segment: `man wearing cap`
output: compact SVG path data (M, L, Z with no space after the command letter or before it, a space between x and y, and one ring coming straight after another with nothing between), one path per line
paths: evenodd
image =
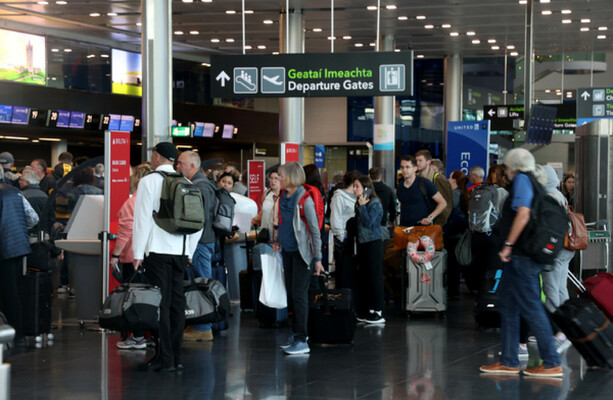
M14 165L14 158L12 154L8 152L2 152L0 155L0 164L4 172L4 183L19 187L18 182L21 174L13 173L12 169Z
M145 275L150 284L158 286L162 293L162 302L160 306L159 344L156 356L143 366L157 371L170 372L183 369L181 354L185 316L185 298L183 294L183 282L186 264L192 258L203 230L190 235L171 234L162 229L154 221L152 212L159 211L162 186L164 178L161 174L151 173L140 180L134 207L133 238L134 267L137 269L142 266L145 270ZM177 157L177 151L174 145L168 142L161 142L152 148L151 166L154 171L174 173L173 164Z

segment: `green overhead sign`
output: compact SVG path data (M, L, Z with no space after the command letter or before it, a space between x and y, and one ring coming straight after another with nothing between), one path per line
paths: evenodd
M336 97L413 95L413 54L411 50L404 52L373 52L265 55L231 56L211 56L211 87L212 97L230 98L235 97Z

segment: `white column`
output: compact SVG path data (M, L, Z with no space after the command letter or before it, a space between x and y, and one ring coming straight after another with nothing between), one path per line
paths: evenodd
M380 168L383 174L382 178L384 183L391 187L395 187L395 100L395 96L376 96L374 99L374 125L391 125L394 133L394 144L392 149L388 150L374 150L374 165ZM394 51L395 45L394 37L391 35L382 35L380 39L380 51Z
M51 158L50 162L49 167L52 168L58 163L58 159L60 154L67 151L67 140L63 139L61 141L57 142L52 142L51 149Z
M171 38L172 22L171 2L167 0L142 0L142 70L143 74L142 149L142 161L150 160L151 154L146 149L162 141L172 141L170 134L172 117L172 42Z
M451 121L462 121L462 99L463 73L462 58L457 54L453 54L445 57L444 72L444 97L443 101L444 109L443 145L444 153L443 157L446 157L447 149L447 123Z

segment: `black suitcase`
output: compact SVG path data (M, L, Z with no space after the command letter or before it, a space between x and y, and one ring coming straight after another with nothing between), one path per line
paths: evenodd
M243 270L239 272L240 299L240 307L242 311L254 311L253 279L253 273L248 270Z
M354 338L356 327L356 319L352 304L352 293L350 289L327 289L325 283L322 279L319 290L309 290L309 313L307 326L309 339L312 343L327 344L352 344Z
M479 292L474 305L473 314L478 327L481 328L496 328L500 327L500 317L497 305L498 297L498 292L502 276L502 269L492 270L487 271L482 287Z
M227 273L225 265L223 258L220 260L216 260L212 261L212 278L218 281L227 289ZM227 317L225 320L218 322L212 324L212 331L223 331L229 328ZM228 315L232 317L232 314Z
M613 325L594 303L585 299L578 298L576 299L569 299L552 314L554 321L560 328L585 360L589 366L596 366L611 369L613 369Z
M51 329L51 299L53 290L52 279L52 274L48 272L44 272L28 270L26 275L20 276L18 280L18 291L22 307L23 325L23 333L27 336L37 336L50 333Z

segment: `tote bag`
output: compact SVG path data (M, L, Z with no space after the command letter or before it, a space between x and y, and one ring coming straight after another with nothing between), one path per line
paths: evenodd
M259 301L264 305L271 308L280 309L287 307L287 295L284 278L283 267L280 254L278 253L273 254L261 254L262 280L260 290Z

